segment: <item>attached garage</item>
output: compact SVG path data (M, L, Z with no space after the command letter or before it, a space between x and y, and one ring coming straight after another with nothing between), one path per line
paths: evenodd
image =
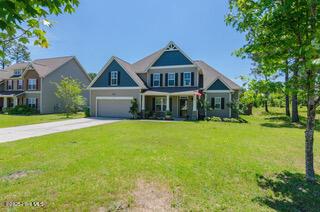
M129 118L132 116L129 112L131 104L131 99L132 101L133 97L96 97L96 116L101 117L123 118Z

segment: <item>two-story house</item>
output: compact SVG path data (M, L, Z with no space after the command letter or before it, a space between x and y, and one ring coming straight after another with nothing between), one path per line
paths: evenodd
M232 101L237 101L238 92L240 88L237 84L204 62L199 60L193 60L180 49L174 42L170 42L166 47L140 60L133 64L127 62L116 57L112 57L102 69L88 87L90 91L90 101L91 115L95 116L110 117L131 117L129 110L132 99L136 99L138 103L141 114L152 114L158 116L163 116L167 110L171 112L173 118L183 118L196 120L199 116L199 101L201 98L210 104L212 109L205 109L204 114L208 116L233 117L231 107Z
M85 87L87 87L91 81L86 72L76 58L72 56L65 57L61 57L42 59L38 59L31 62L19 63L10 66L0 72L0 110L18 105L27 105L36 109L41 113L49 113L60 112L61 108L61 101L55 96L56 86L54 83L59 83L63 77L70 77L77 80ZM88 99L89 95L88 91L85 91L83 95Z

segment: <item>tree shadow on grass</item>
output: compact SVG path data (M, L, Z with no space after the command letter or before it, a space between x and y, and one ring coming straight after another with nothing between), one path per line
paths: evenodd
M300 118L300 122L298 123L292 123L290 117L284 115L280 116L274 116L266 117L265 120L269 121L261 124L261 126L275 128L292 128L305 129L306 125L306 121L307 121L305 117L298 117ZM316 131L320 131L320 121L318 120L316 120L316 125L315 129Z
M320 211L320 184L318 183L310 183L305 180L305 175L300 173L293 173L286 171L276 174L272 177L268 177L257 175L257 182L259 187L269 192L266 196L253 198L255 199L252 200L261 204L266 205L271 208L278 211ZM319 182L320 178L318 175L316 180Z

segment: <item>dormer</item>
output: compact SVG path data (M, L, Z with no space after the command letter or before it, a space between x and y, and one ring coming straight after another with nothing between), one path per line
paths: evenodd
M14 71L14 75L12 76L16 77L20 77L22 75L23 69L15 69Z

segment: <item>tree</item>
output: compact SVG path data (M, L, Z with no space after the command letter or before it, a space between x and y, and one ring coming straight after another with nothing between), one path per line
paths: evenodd
M19 63L31 60L30 59L30 53L26 45L20 43L15 41L9 41L11 42L3 43L0 42L0 43L2 51L6 53L0 57L1 68L4 69L8 66L12 64L13 62L18 63Z
M14 42L8 42L6 43L0 43L1 47L1 49L0 51L4 52L2 53L4 54L0 54L0 58L1 68L4 69L11 64L11 61L10 54L12 50L12 43Z
M73 13L75 9L79 4L79 0L49 0L45 1L41 0L34 0L30 1L24 0L0 0L0 46L9 42L14 41L25 44L29 42L30 38L34 38L34 45L38 45L42 47L48 47L48 41L46 35L45 27L49 27L53 25L46 19L50 15L57 15L65 13ZM6 53L0 48L0 58Z
M15 41L15 45L14 45L10 54L11 61L17 63L25 62L26 61L30 61L30 53L26 45L16 42Z
M246 43L240 50L241 57L247 57L257 52L262 53L260 56L275 68L280 69L284 68L277 62L280 60L284 61L289 58L294 59L293 65L297 67L297 79L295 79L296 86L302 88L307 100L307 121L305 135L305 151L306 179L313 182L315 181L313 149L316 109L319 105L320 101L319 93L320 79L319 75L320 57L320 17L319 8L320 4L319 0L277 0L273 1L259 0L229 0L229 13L226 18L227 24L231 25L241 32L246 34Z
M137 99L132 99L131 102L131 106L129 111L133 116L134 119L137 119L139 110L138 109L138 104Z
M97 75L97 73L88 73L89 76L92 81Z
M75 113L82 109L85 105L85 100L82 94L83 87L78 81L68 77L64 77L60 82L58 85L58 83L54 83L56 86L56 91L55 93L57 97L61 100L64 111L65 112L67 117L71 116L70 115L70 114Z

